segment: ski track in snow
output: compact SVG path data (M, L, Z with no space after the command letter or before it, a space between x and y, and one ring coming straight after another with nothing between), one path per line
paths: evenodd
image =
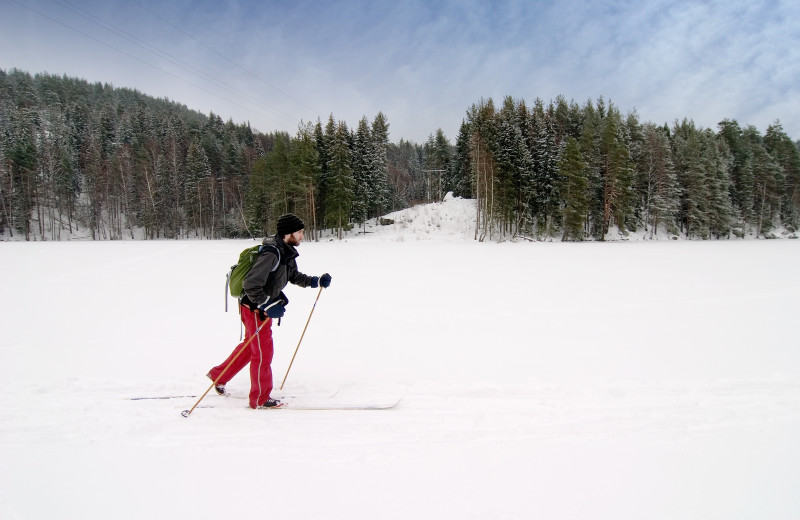
M590 244L474 242L474 201L453 199L388 215L396 224L353 231L346 240L301 244L300 270L312 274L332 273L334 283L321 296L285 388L272 396L359 401L403 396L399 406L389 410L249 410L246 399L218 397L212 390L188 418L180 417L198 398L131 401L135 397L203 394L210 384L204 373L230 353L240 334L237 313L223 311L224 271L250 241L0 243L2 299L0 361L7 370L0 408L0 519L57 518L223 518L258 513L283 519L462 518L665 519L800 518L800 353L797 347L799 241L641 242ZM274 379L279 386L317 293L288 287L289 307L281 327L275 327ZM228 384L229 391L241 398L250 390L246 370Z
M521 386L476 385L464 392L463 387L435 386L424 393L409 385L396 388L405 394L396 410L359 412L358 421L364 419L387 428L382 434L388 438L398 436L396 428L405 423L412 424L423 433L402 432L403 442L413 444L420 441L446 443L455 441L500 442L576 439L612 439L623 438L637 442L671 442L712 430L769 423L790 422L800 419L800 381L749 381L735 380L700 384L689 382L621 382L588 384L584 381L568 381L545 385L533 383ZM8 401L26 404L8 409L4 406L4 422L0 429L5 445L24 446L31 442L100 441L111 436L112 443L137 444L142 439L129 437L130 429L134 431L162 427L196 402L197 398L179 398L164 400L132 400L149 382L115 390L113 382L94 381L103 391L76 382L53 391L31 385L22 387L8 394ZM248 410L246 399L224 398L209 393L192 415L191 421L203 415L265 414ZM348 391L354 400L374 400L376 388L366 387ZM181 437L159 436L150 440L164 446L181 446ZM61 413L62 401L58 394L69 394L70 413ZM181 388L163 387L164 395L180 392ZM103 422L112 430L97 431L97 426ZM347 415L354 412L337 410L333 413ZM58 436L53 436L53 425L58 425Z

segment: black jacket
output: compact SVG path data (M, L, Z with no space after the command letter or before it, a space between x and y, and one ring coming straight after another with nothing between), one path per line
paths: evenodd
M262 244L273 246L280 252L280 258L276 270L272 270L279 258L271 247L266 248L258 257L243 281L243 291L242 304L253 310L267 301L277 299L286 285L290 282L301 287L309 287L311 283L311 277L298 271L296 259L299 255L295 247L287 244L278 235L264 239Z

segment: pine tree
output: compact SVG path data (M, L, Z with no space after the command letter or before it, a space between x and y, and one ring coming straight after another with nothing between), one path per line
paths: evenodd
M520 119L522 115L517 105L511 97L506 97L502 110L497 115L497 133L494 141L493 152L497 167L496 184L498 207L496 222L500 225L503 232L508 231L515 235L530 227L531 203L535 195L534 175L535 165L523 133Z
M754 182L751 151L749 151L750 147L744 138L742 130L736 121L726 120L719 123L719 130L717 135L726 145L728 152L726 157L731 179L730 198L734 216L740 221L741 231L733 230L738 237L744 237L748 231L748 227L754 220L754 211L753 207L754 195Z
M487 236L491 237L492 227L494 223L496 172L495 158L492 150L495 146L497 131L494 103L491 98L487 101L481 100L480 104L474 104L467 113L471 131L470 148L470 160L474 169L473 174L477 205L475 240L483 241Z
M757 236L763 235L772 229L775 217L780 213L781 198L779 193L783 174L780 166L766 150L764 140L759 131L751 125L741 131L735 123L727 123L722 129L727 142L733 142L734 157L740 156L741 167L734 169L733 182L739 205L742 210L745 234L749 229Z
M585 224L588 217L589 205L589 190L588 165L583 159L578 141L572 136L567 138L563 155L560 157L558 167L562 184L560 190L563 195L563 231L562 240L583 240L585 235Z
M602 129L600 135L600 149L602 160L600 167L600 176L602 183L602 198L603 204L601 241L603 240L611 225L616 224L622 233L627 233L627 219L632 214L635 201L633 185L634 181L633 167L629 150L626 144L622 127L621 116L614 106L610 105L606 116L602 122ZM602 114L605 110L602 102L597 112Z
M645 173L645 185L642 200L645 230L649 230L650 237L658 233L659 227L664 225L668 233L677 234L676 222L680 201L680 194L671 154L669 137L664 130L648 123L644 128L644 134L645 144L643 154L643 164Z
M626 219L625 227L631 232L635 232L642 226L646 227L644 213L643 201L645 196L647 169L645 162L646 151L644 134L644 130L639 121L638 114L634 111L627 115L623 124L623 132L626 145L628 149L631 162L632 178L630 206L631 210Z
M774 227L776 218L780 213L781 198L780 189L783 173L782 169L775 159L767 152L762 143L758 143L753 146L753 166L754 208L757 236L766 236ZM753 135L758 132L753 128Z
M592 236L598 239L604 236L603 215L603 185L601 173L601 167L603 163L600 144L600 132L602 121L593 103L589 100L584 107L583 127L579 141L581 154L587 165L587 176L590 194L589 203L589 216L587 220L587 225Z
M704 143L704 155L703 159L708 185L709 232L717 238L730 237L733 210L730 200L730 178L727 158L728 153L727 146L722 140L718 141L713 133L707 129L703 133Z
M145 234L151 238L156 238L162 223L162 214L159 209L161 206L160 196L158 192L158 179L164 176L163 170L166 168L163 156L159 152L155 159L155 166L151 172L146 165L144 169L145 175L145 183L143 187L145 191L145 200L141 207L141 214L139 220L139 225L145 228Z
M554 124L556 139L556 144L562 145L567 137L573 137L578 140L580 140L584 124L584 118L583 111L578 103L574 101L567 102L566 98L559 94L556 98L555 107L551 102L548 113Z
M255 163L249 177L248 188L246 196L245 221L247 225L247 230L250 235L259 235L266 236L271 234L268 226L272 215L271 210L273 206L271 194L271 188L268 177L266 156L258 159Z
M560 151L556 143L556 135L552 120L541 110L541 105L537 104L537 110L535 114L533 144L533 180L536 203L535 210L539 228L544 236L553 236L558 226L557 218L560 212L560 204L562 197L558 190L562 180L559 175L558 166Z
M32 212L35 208L35 199L37 183L37 176L38 158L35 134L36 114L32 109L23 108L12 111L9 123L10 129L10 136L5 147L5 157L10 179L8 192L9 196L11 221L15 230L25 236L26 240L31 240L31 220Z
M349 228L349 218L353 202L353 177L350 147L349 142L350 136L346 123L339 121L330 143L328 169L329 178L325 212L326 227L336 229L339 239L343 238L343 231Z
M793 232L800 228L800 151L796 143L792 142L788 135L784 132L780 121L776 121L773 125L768 126L764 139L764 145L767 151L775 160L782 171L783 185L781 191L781 219L789 231Z
M444 190L453 192L455 196L470 198L474 198L474 188L471 182L472 178L471 174L472 168L470 161L469 145L471 132L469 124L465 121L461 123L451 162L444 178Z
M451 160L451 145L440 127L435 134L430 135L423 148L424 166L426 183L426 195L425 199L428 201L441 201L446 193L445 181Z
M320 209L319 214L322 220L322 224L324 228L332 227L328 223L329 201L330 197L336 183L335 176L333 169L333 153L336 142L338 124L331 113L325 126L324 131L321 135L321 143L318 139L318 146L321 164L321 173L319 183L319 193L318 204Z
M417 155L415 144L401 139L399 144L391 144L387 146L388 186L392 209L409 206L415 198L415 180L417 173L421 168Z
M296 207L303 204L304 200L303 193L305 189L302 183L298 184L291 168L290 155L290 136L284 132L275 132L273 142L275 147L267 153L263 160L263 166L270 195L271 204L269 210L268 222L277 222L277 218L283 214L296 212Z
M388 203L389 196L387 151L389 144L389 123L387 117L380 111L373 120L371 129L373 152L371 157L373 162L369 178L369 190L370 196L368 209L370 214L379 217L385 210Z
M315 223L315 227L325 227L324 219L326 203L328 171L328 165L330 157L328 132L333 133L333 117L331 115L324 131L320 120L318 119L314 128L314 142L318 157L318 172L317 176L314 180L315 192L314 198L315 202L314 212L316 216Z
M320 173L320 158L316 142L316 126L301 123L291 149L291 167L294 172L298 191L298 199L295 203L295 212L307 223L306 234L311 240L316 240L316 216L315 185L318 181ZM301 205L300 197L304 197Z
M109 233L104 216L108 203L109 186L105 168L100 159L100 152L98 144L92 135L85 142L86 146L83 151L82 160L87 166L83 169L85 190L89 199L87 224L91 230L93 240L114 238ZM138 205L131 209L131 213L135 215ZM130 183L131 188L134 183Z
M681 206L679 214L679 219L684 233L690 237L709 238L709 184L706 167L703 160L703 145L701 133L695 126L693 122L685 119L680 124L676 123L673 132L673 153L678 181L681 188Z
M181 234L183 207L181 194L183 190L182 182L184 177L183 169L184 163L184 144L181 140L186 131L178 117L172 116L169 120L165 138L164 152L165 162L161 177L157 178L157 182L160 198L160 203L164 206L161 210L163 215L164 236L170 238L179 238ZM243 211L244 205L243 201L240 197L239 212Z
M186 203L187 226L194 230L195 236L199 236L199 230L205 226L203 211L206 199L205 189L211 176L211 168L204 149L196 138L189 146L186 161L186 178L184 188L184 195Z
M361 118L355 135L355 139L352 156L353 198L351 208L353 220L359 224L364 224L368 217L368 213L372 199L370 192L372 171L375 161L372 155L375 149L366 116Z

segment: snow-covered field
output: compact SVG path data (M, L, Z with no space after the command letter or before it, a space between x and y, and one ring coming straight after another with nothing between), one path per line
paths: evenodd
M299 264L304 273L333 275L333 286L322 293L283 392L272 393L324 398L335 393L353 400L403 396L396 409L376 411L249 410L245 400L209 395L188 419L180 415L196 398L133 401L132 397L202 394L210 385L204 374L228 355L241 333L236 312L223 312L224 272L249 241L0 243L0 367L4 368L0 418L0 519L272 518L277 519L800 519L800 341L798 333L800 240L765 241L562 243L479 243L472 241L470 201L451 200L393 215L397 224L344 240L301 244ZM282 380L318 291L288 287L289 311L276 333L275 377ZM250 383L244 371L228 385L233 395L245 396Z

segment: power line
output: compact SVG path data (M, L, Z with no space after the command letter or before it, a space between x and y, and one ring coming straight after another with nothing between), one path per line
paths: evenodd
M292 100L316 114L320 118L320 112L314 108L310 107L300 100L287 93L276 86L260 77L248 69L224 55L218 51L171 22L145 6L138 2L133 2L138 6L163 22L167 24L224 60L274 90Z
M109 48L158 71L174 78L233 105L248 111L252 111L252 107L245 106L220 95L183 77L177 75L135 55L107 42L97 38L81 30L23 3L16 0L10 0L11 2L55 23ZM282 116L291 119L291 116L278 112ZM270 118L271 116L262 113L261 115ZM97 21L92 23L99 25ZM113 29L107 29L113 32Z
M288 121L297 121L294 117L266 105L260 100L237 90L220 80L194 67L183 60L172 55L140 39L134 35L86 11L66 0L52 0L56 4L109 31L159 57L167 60L173 64L201 78L250 101L279 116L283 116Z

